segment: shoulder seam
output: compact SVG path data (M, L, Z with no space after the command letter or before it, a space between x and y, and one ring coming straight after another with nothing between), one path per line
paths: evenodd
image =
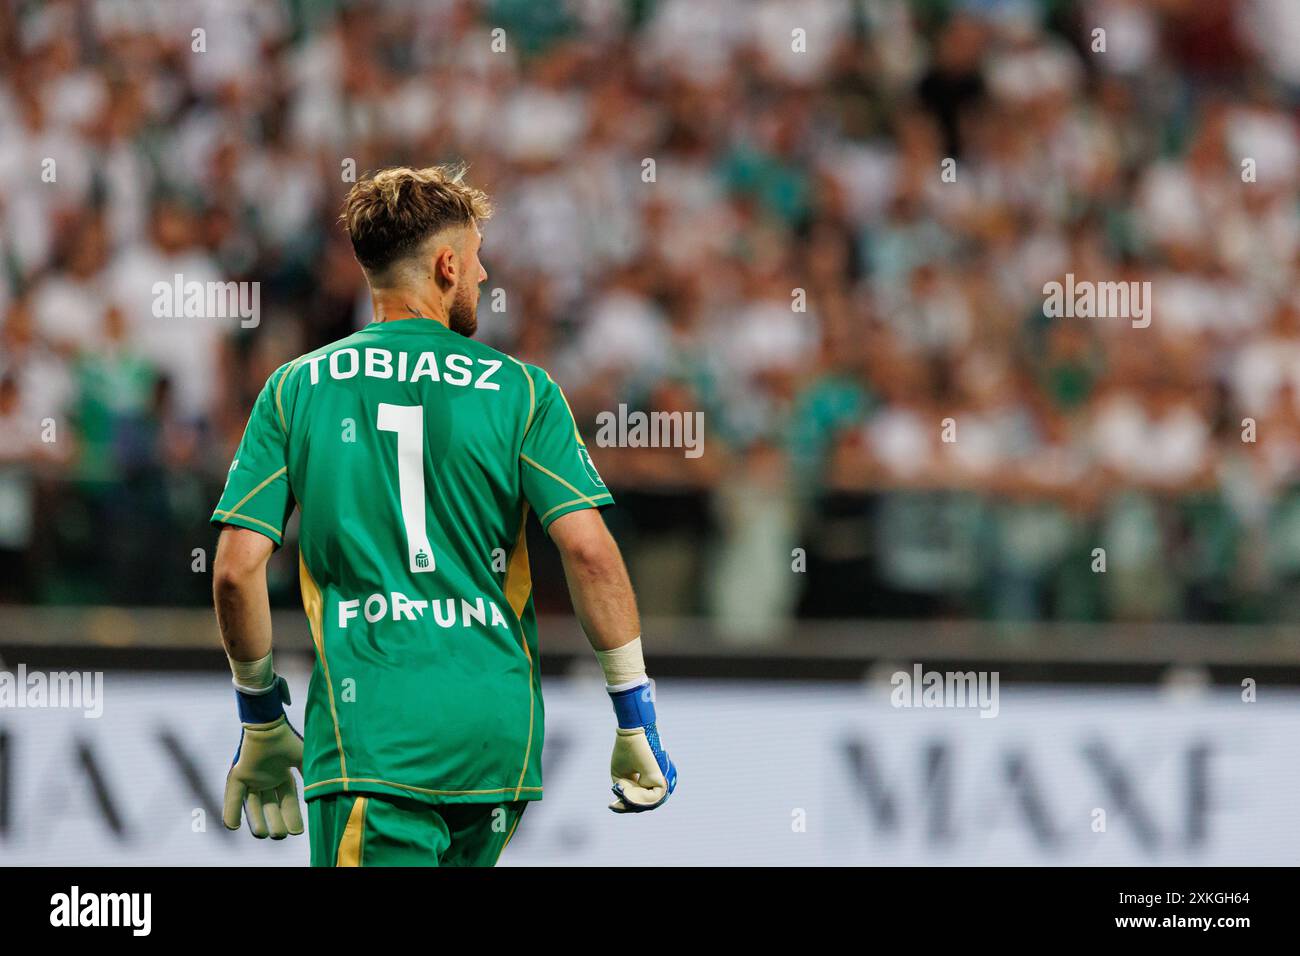
M552 385L560 396L572 423L573 423L575 439L580 447L584 448L586 447L574 415L561 386L555 382L548 372L543 370Z
M307 356L303 355L293 359L285 368L283 373L280 378L275 390L275 402L280 424L285 435L289 435L281 398L281 393L288 376L302 359Z
M525 440L530 432L536 409L536 389L534 381L525 364L513 356L505 355L509 359L519 366L525 377L528 383L530 407L523 434Z

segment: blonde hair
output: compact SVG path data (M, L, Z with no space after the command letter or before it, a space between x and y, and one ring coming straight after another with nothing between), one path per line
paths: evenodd
M416 251L428 238L449 227L467 225L488 219L492 213L490 201L485 193L462 182L467 166L459 164L415 169L407 167L386 168L355 184L346 197L340 219L347 229L358 261L369 273L382 273L395 263Z

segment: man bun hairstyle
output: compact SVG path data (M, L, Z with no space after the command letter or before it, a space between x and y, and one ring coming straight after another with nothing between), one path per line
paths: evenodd
M467 225L488 219L492 213L490 201L485 193L461 181L468 167L462 164L415 168L391 166L357 182L347 194L340 220L347 228L357 260L371 274L382 274L393 264L409 256L430 237L449 227Z

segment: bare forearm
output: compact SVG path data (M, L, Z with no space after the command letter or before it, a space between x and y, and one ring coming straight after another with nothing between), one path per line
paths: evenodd
M214 566L213 589L214 605L222 640L233 667L238 662L259 661L271 653L271 620L266 578L266 564L273 550L273 543L261 534L240 528L225 526L219 538Z
M656 720L654 683L647 676L634 593L621 554L597 510L578 510L557 518L550 527L550 536L560 550L574 609L599 662L618 723L611 765L611 780L616 798L609 809L623 813L652 809L660 805L676 787L677 771L660 743Z
M615 553L615 559L593 564L562 554L565 573L575 613L593 649L601 651L614 649L635 640L641 633L635 596L623 562Z
M251 661L260 659L270 653L272 647L270 607L265 575L257 575L238 581L219 582L214 588L214 601L220 634L228 656L235 661Z

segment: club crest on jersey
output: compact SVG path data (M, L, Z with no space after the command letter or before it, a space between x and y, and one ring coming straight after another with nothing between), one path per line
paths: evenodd
M605 487L605 483L599 474L586 448L581 446L578 450L579 457L588 476L593 482L602 487Z

